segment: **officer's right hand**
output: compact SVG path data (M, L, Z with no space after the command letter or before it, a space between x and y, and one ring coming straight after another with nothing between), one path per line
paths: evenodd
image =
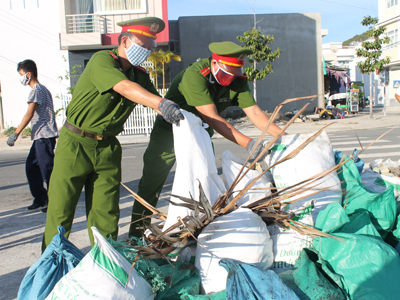
M14 144L17 139L19 135L18 134L14 132L14 133L10 135L10 136L7 140L7 142L6 142L8 146L14 146Z
M265 148L262 142L260 142L251 156L250 159L254 159L258 157L258 156L264 149ZM249 154L250 154L255 145L257 141L258 140L252 139L251 139L248 144L246 148ZM265 152L265 153L261 159L262 159L269 154L270 154L270 152L269 150Z
M162 116L166 122L174 124L178 126L179 126L180 120L184 120L184 116L183 115L180 111L180 109L179 105L172 101L171 100L163 99L160 103L158 108L162 115Z

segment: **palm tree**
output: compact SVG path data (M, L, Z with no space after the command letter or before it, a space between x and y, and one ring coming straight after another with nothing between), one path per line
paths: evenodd
M172 59L177 60L175 61L180 61L182 60L180 56L170 51L165 51L161 49L158 51L158 55L159 61L162 65L163 83L163 89L165 89L165 65L166 63L170 63Z
M157 67L158 62L160 62L160 56L158 52L157 51L153 51L148 58L149 61L153 63L154 67L153 69L149 69L150 77L151 75L154 79L154 83L156 88L158 89L158 81L157 74L161 71L161 67Z
M161 67L151 68L151 67L146 70L148 71L150 76L152 79L153 83L158 90L157 77L157 75L162 71Z

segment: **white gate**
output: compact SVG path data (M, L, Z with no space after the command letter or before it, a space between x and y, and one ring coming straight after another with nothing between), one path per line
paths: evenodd
M146 107L142 105L138 104L132 112L127 120L124 125L124 130L118 135L145 135L149 138L154 123L157 116L153 109ZM66 119L66 108L71 100L71 95L67 95L61 94L62 107L63 125ZM167 90L158 90L160 95L164 96Z
M145 134L148 138L150 134L157 115L152 108L145 107L142 105L138 104L132 112L127 120L124 125L124 130L118 135L130 135Z

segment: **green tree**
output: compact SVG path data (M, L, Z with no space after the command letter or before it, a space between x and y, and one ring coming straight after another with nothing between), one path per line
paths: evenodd
M73 95L77 82L78 81L82 73L77 70L83 67L80 65L74 65L73 67L72 65L71 71L66 71L66 74L63 76L59 76L57 77L61 80L59 81L66 80L70 80L74 78L77 78L78 80L74 80L74 83L69 87L67 87L67 94Z
M162 65L163 84L163 89L165 89L165 64L171 62L171 60L181 61L181 57L178 55L170 51L165 51L161 49L159 50L158 51L159 57L159 61Z
M274 51L269 47L274 41L274 37L270 35L261 34L260 29L252 28L251 31L244 32L243 36L238 36L237 39L241 42L245 43L244 47L252 50L253 54L248 56L247 60L251 65L250 67L246 67L245 69L248 80L252 82L254 86L254 98L257 103L257 81L262 80L271 73L273 72L273 68L271 64L276 59L280 57L281 51L279 47ZM261 63L264 65L261 69L257 69Z
M362 74L370 74L370 98L372 97L372 75L374 71L381 72L384 70L384 66L390 62L390 57L381 58L382 52L382 44L386 44L390 43L390 38L386 36L382 36L386 30L386 27L383 26L379 27L374 27L378 22L378 18L373 18L370 16L366 16L361 23L364 26L370 26L367 32L368 37L372 38L372 40L367 40L362 43L362 48L356 49L356 53L357 57L361 57L366 58L357 64L359 69ZM373 110L372 99L370 99L370 119L373 117Z
M153 68L152 69L151 67L146 70L148 71L151 78L152 78L153 82L156 87L157 88L158 88L157 83L158 83L157 81L157 77L158 75L161 71L162 70L161 67Z
M358 97L358 101L360 101L364 99L364 82L360 83L354 83L351 85L351 89L357 89L359 90Z
M160 61L160 56L158 52L159 51L152 51L149 57L148 58L149 61L153 63L154 68L147 69L149 70L150 75L153 79L154 84L157 89L158 89L158 74L161 70L161 67L157 66Z

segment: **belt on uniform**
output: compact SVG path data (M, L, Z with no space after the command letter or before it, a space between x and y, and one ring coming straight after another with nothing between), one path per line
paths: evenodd
M85 131L83 131L84 133L83 135L86 137L92 138L96 140L103 141L101 140L106 140L112 138L111 136L106 136L95 134L90 133ZM65 127L71 131L76 133L78 134L82 134L82 130L66 122L64 123L64 127Z

